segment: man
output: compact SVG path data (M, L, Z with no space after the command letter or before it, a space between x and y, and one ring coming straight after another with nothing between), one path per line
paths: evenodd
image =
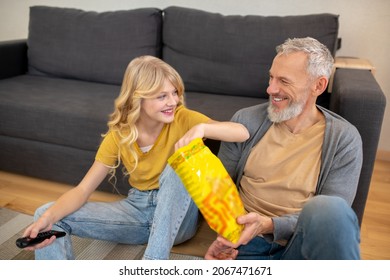
M360 259L360 233L357 218L351 207L356 191L362 163L362 145L361 138L356 128L335 113L316 105L316 98L323 93L327 87L333 64L333 59L328 49L314 38L297 38L288 40L276 48L277 52L269 72L269 84L267 91L270 97L268 104L262 104L240 110L233 117L232 121L244 124L250 132L250 138L242 143L222 143L219 157L239 189L240 196L248 213L237 218L237 223L245 226L238 243L233 244L221 237L217 237L204 256L208 259Z

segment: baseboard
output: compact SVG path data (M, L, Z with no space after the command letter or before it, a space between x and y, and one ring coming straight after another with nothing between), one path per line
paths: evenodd
M376 155L376 159L379 160L390 161L390 151L380 150L378 150Z

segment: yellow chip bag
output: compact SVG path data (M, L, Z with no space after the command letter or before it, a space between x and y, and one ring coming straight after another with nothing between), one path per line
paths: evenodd
M167 160L175 171L183 183L185 187L204 217L209 226L215 231L233 243L237 243L244 226L236 224L236 218L246 213L242 202L239 196L237 188L218 157L213 154L200 138L194 140L189 144L179 149Z

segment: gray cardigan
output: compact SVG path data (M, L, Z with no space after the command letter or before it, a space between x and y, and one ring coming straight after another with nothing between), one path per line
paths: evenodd
M326 124L321 160L322 160L318 183L316 189L316 195L325 195L338 196L345 199L351 206L356 193L362 162L362 141L359 132L354 126L344 119L336 114L322 107L318 106L325 116ZM251 150L260 140L272 124L267 115L267 103L257 105L242 109L232 117L232 121L240 123L246 126L250 134L250 138L246 141L242 143L236 143L222 142L218 156L222 162L235 183L239 187L245 165ZM291 214L273 218L274 226L274 231L273 236L266 236L266 238L274 241L289 240L295 229L299 213Z

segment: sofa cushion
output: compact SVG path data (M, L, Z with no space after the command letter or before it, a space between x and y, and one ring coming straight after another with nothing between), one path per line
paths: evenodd
M266 102L269 100L264 98L248 97L239 96L223 95L206 93L196 92L189 92L187 91L185 95L185 102L187 107L202 113L215 120L222 121L229 121L232 117L235 112L242 108L248 107L262 103Z
M2 98L0 105L0 118L2 122L0 128L0 135L60 145L92 151L96 151L101 139L101 134L107 131L108 116L113 110L114 99L119 95L120 86L73 80L30 75L23 75L3 80L0 84L0 94Z
M29 32L28 39L28 60L29 74L39 74L113 84L120 84L123 78L123 74L129 62L135 57L145 55L161 56L161 40L162 14L161 10L153 8L144 8L140 9L97 13L70 8L63 8L40 6L32 6L30 10Z
M177 69L184 81L188 91L193 91L267 98L266 89L268 82L268 73L272 60L275 55L275 47L284 42L287 38L312 36L323 43L335 54L338 34L338 16L330 14L319 14L296 16L241 16L235 15L227 16L194 9L178 7L169 7L164 10L163 41L163 59Z

